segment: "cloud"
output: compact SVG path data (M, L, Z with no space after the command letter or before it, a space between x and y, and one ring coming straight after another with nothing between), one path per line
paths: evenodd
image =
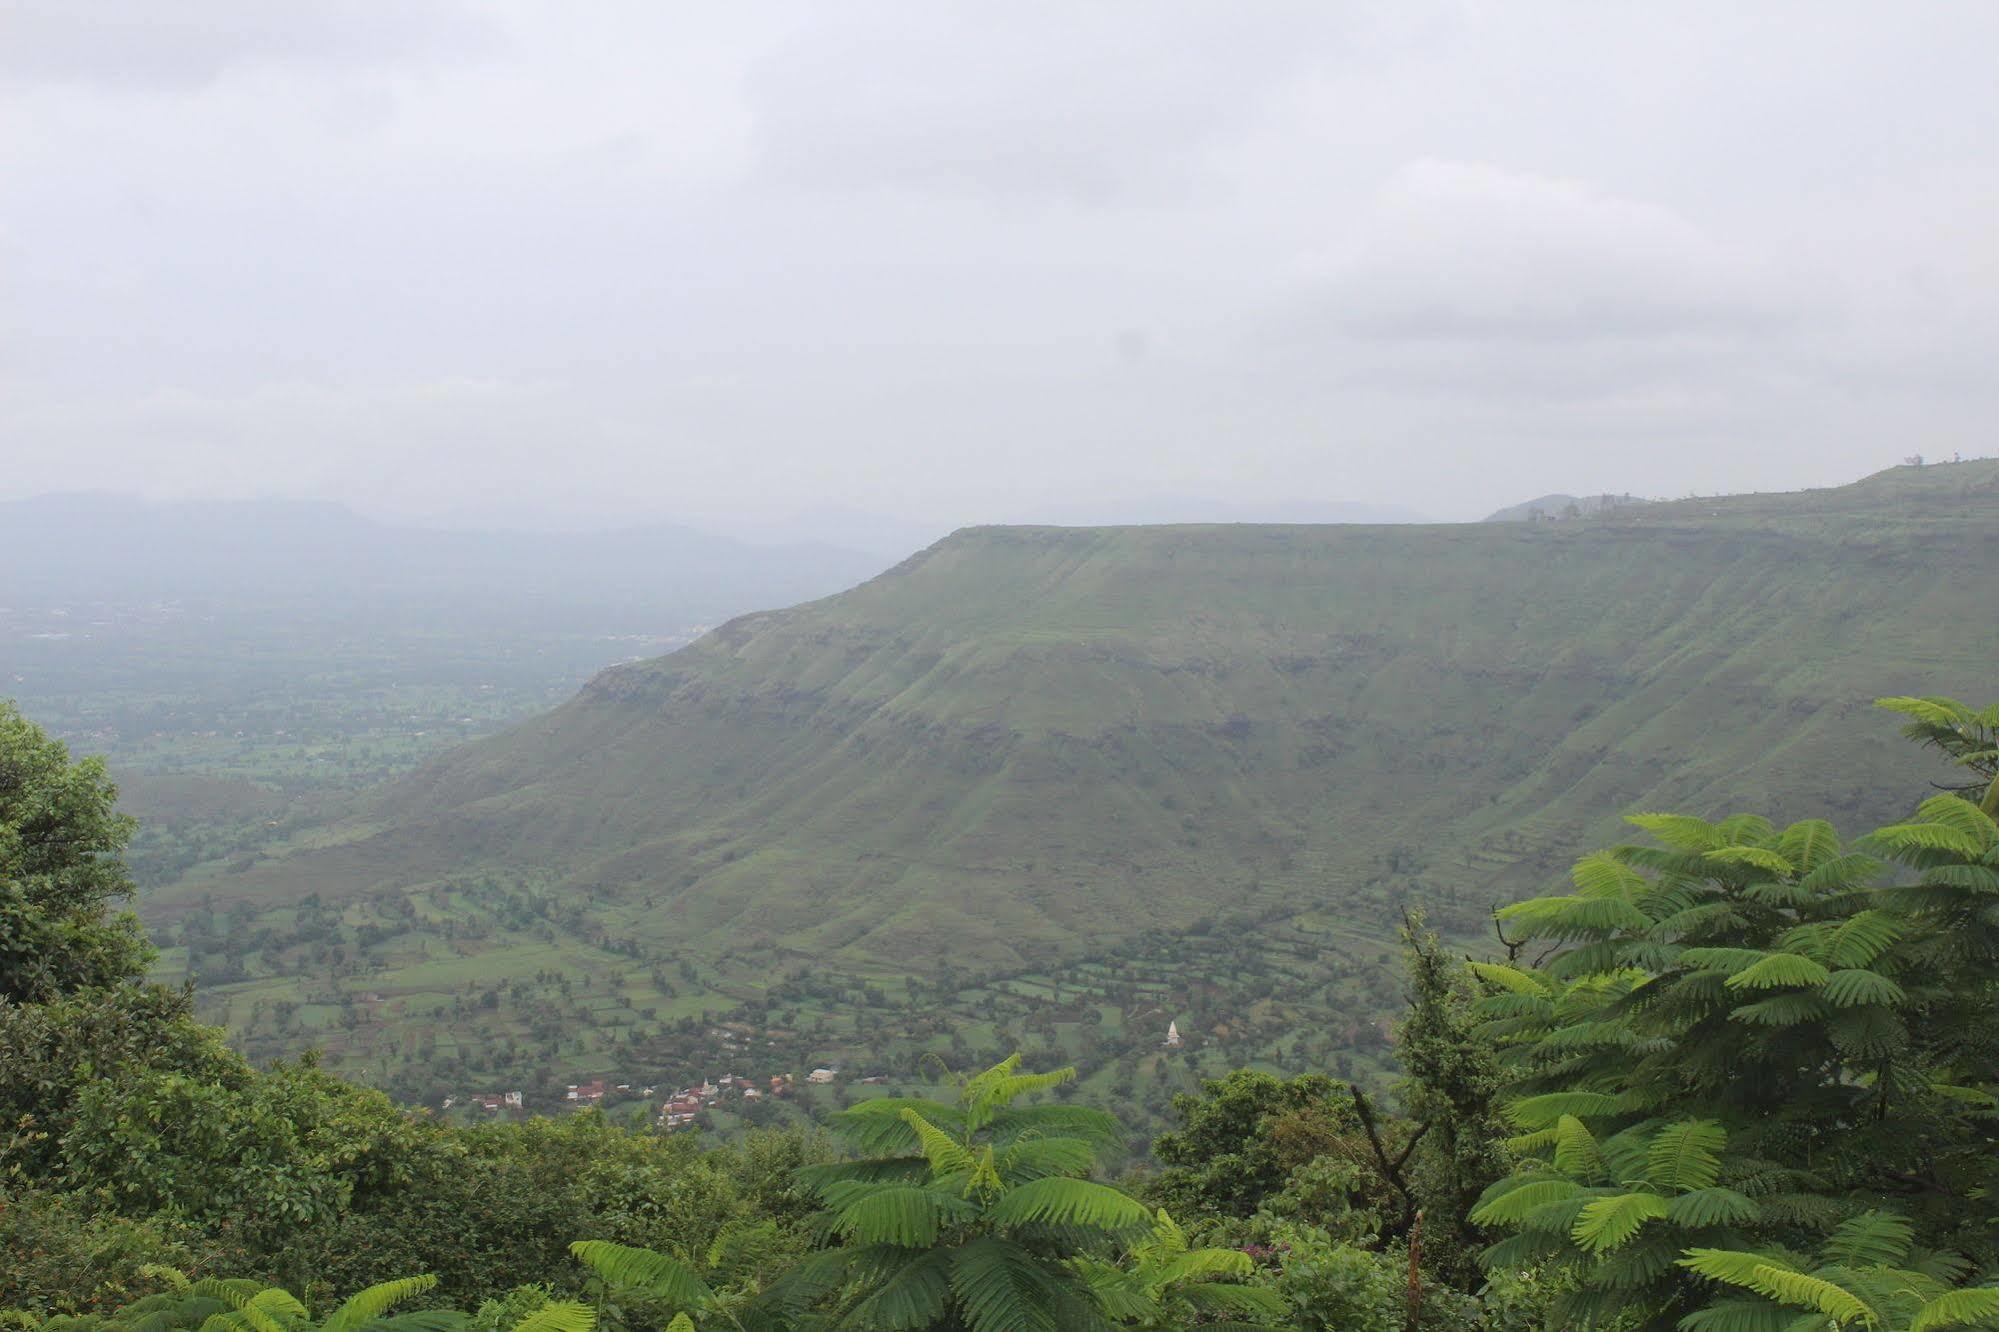
M127 91L189 91L206 87L237 68L282 64L370 66L465 56L494 48L499 30L485 18L456 0L397 0L392 4L354 4L333 0L3 0L0 8L0 80L82 84Z
M845 189L885 186L1089 205L1180 196L1204 176L1204 153L1244 126L1268 97L1318 62L1339 56L1343 35L1358 29L1346 7L1319 3L1223 7L1158 0L1115 0L1087 5L1038 0L1001 6L940 0L918 4L847 3L820 11L824 18L758 60L746 83L763 171L781 179Z
M1602 193L1585 183L1515 172L1480 163L1421 159L1398 170L1373 199L1362 237L1350 258L1336 262L1298 320L1301 327L1330 328L1354 338L1392 342L1488 342L1569 343L1771 331L1799 317L1798 300L1766 267L1714 241L1671 210Z
M1529 493L1830 484L1910 452L1972 451L1989 432L1999 331L1999 179L1991 163L1999 100L1978 76L1999 29L1993 7L1693 6L1666 16L1624 5L1165 0L673 5L640 0L0 0L0 495L82 486L337 497L413 518L450 509L592 520L670 514L712 523L829 504L948 523L1026 518L1143 489L1254 504L1275 496L1371 500L1476 516Z

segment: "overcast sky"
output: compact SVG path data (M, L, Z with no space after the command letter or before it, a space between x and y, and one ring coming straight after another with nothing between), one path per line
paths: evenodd
M1999 453L1999 5L1976 3L1174 3L1158 0L748 4L263 0L0 0L0 499L62 489L333 498L399 520L579 525L662 518L765 531L800 509L850 508L927 525L1116 514L1166 495L1243 508L1353 500L1463 518L1550 490L1661 495L1841 483L1912 454Z

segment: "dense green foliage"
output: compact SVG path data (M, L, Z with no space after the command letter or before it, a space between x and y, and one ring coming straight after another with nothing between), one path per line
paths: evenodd
M1204 1084L1200 1095L1182 1095L1174 1100L1180 1127L1154 1139L1153 1154L1164 1168L1151 1180L1148 1195L1183 1217L1248 1217L1264 1199L1281 1190L1297 1167L1339 1152L1357 1167L1366 1164L1365 1145L1355 1146L1360 1126L1346 1089L1324 1076L1306 1075L1286 1082L1261 1071L1239 1070Z
M105 905L132 892L119 857L135 825L115 811L115 794L100 759L70 764L66 748L43 734L11 705L0 700L0 1000L19 1002L45 999L77 989L115 985L138 977L151 960L151 952L131 914L106 915Z
M1477 970L1497 991L1479 1005L1509 1061L1508 1113L1525 1165L1490 1189L1471 1219L1516 1232L1486 1256L1495 1265L1560 1263L1580 1278L1562 1306L1576 1322L1626 1309L1697 1332L1789 1328L1803 1306L1840 1325L1944 1327L1999 1308L1999 1293L1949 1293L1968 1274L1999 1269L1999 824L1973 801L1949 792L1923 799L1914 816L1844 844L1830 824L1812 819L1779 829L1760 817L1633 816L1660 845L1618 847L1577 864L1574 894L1522 902L1501 912L1511 929L1561 945L1540 967L1487 964ZM1990 763L1982 716L1943 700L1890 700L1962 760ZM1948 715L1968 724L1954 735L1933 730Z

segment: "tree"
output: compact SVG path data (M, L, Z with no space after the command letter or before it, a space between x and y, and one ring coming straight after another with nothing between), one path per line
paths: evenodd
M824 1303L838 1327L872 1329L938 1328L1068 1330L1109 1326L1103 1300L1076 1260L1110 1257L1126 1242L1149 1231L1153 1218L1141 1204L1115 1189L1088 1179L1101 1146L1119 1141L1120 1125L1107 1113L1070 1104L1020 1105L1020 1099L1074 1079L1074 1068L1023 1075L1018 1054L962 1081L956 1104L901 1098L871 1099L831 1117L831 1126L863 1159L803 1169L800 1177L825 1205L824 1227L836 1246L809 1257L779 1284L778 1292L794 1309Z
M0 1002L39 1002L81 990L116 986L142 977L153 956L135 917L128 912L107 915L107 906L133 891L121 857L135 824L115 810L116 793L99 758L70 762L67 748L24 718L10 702L0 701Z
M1477 1255L1491 1237L1468 1218L1487 1187L1507 1172L1510 1163L1503 1143L1510 1134L1499 1107L1507 1080L1472 1008L1478 997L1475 981L1463 963L1446 951L1417 914L1405 917L1403 935L1409 983L1409 1015L1399 1034L1397 1048L1406 1075L1399 1087L1402 1109L1422 1132L1409 1168L1410 1186L1424 1215L1423 1255L1426 1266L1445 1281L1467 1290L1479 1282Z
M1357 1144L1360 1125L1346 1088L1322 1075L1305 1075L1288 1081L1260 1072L1240 1068L1219 1079L1204 1080L1201 1094L1177 1094L1171 1103L1181 1127L1156 1138L1152 1151L1164 1167L1147 1186L1147 1197L1183 1218L1250 1217L1267 1198L1281 1191L1294 1169L1330 1151L1364 1159L1366 1148Z
M1485 964L1474 968L1494 992L1477 1007L1509 1063L1508 1113L1524 1165L1489 1190L1471 1219L1516 1232L1486 1254L1489 1266L1552 1262L1578 1277L1563 1314L1579 1323L1623 1311L1696 1329L1779 1327L1780 1300L1752 1285L1719 1297L1724 1261L1687 1263L1693 1253L1760 1253L1808 1274L1802 1255L1866 1211L1902 1216L1921 1251L1960 1254L1952 1271L1999 1264L1999 821L1972 800L1948 792L1923 800L1912 818L1844 845L1828 822L1808 819L1780 830L1756 816L1713 822L1661 813L1633 817L1660 845L1619 847L1577 863L1572 894L1520 903L1500 913L1514 930L1560 947L1543 968ZM1818 1310L1837 1325L1890 1318L1861 1294L1867 1315ZM1782 1277L1772 1289L1804 1290L1809 1283ZM1950 703L1945 716L1984 716ZM1955 1309L1984 1300L1961 1291Z

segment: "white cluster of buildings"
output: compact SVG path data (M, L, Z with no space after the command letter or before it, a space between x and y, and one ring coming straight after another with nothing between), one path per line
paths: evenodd
M725 1100L753 1103L764 1099L789 1095L796 1084L792 1074L773 1075L768 1080L767 1089L758 1086L755 1079L731 1074L724 1074L712 1081L705 1079L699 1085L678 1089L662 1103L658 1123L668 1131L690 1127L699 1113Z
M501 1093L481 1093L472 1095L469 1099L469 1104L489 1112L498 1112L502 1110L520 1110L524 1108L524 1094L516 1089ZM456 1096L447 1096L442 1101L441 1108L448 1111L457 1104Z

